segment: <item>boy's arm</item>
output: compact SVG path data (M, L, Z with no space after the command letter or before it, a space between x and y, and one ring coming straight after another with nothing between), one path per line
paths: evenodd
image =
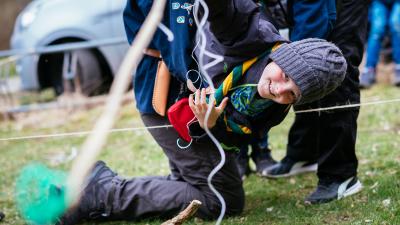
M253 1L245 0L206 0L209 10L209 16L208 20L210 24L210 29L213 33L221 42L237 40L240 36L247 32L251 18L256 13L257 5Z
M295 41L307 38L319 38L326 39L328 35L332 30L336 20L336 4L335 0L293 0L292 5L290 9L292 13L293 23L294 21L293 27L290 32L290 40Z
M209 20L210 30L220 43L226 46L240 46L244 43L252 43L256 45L258 42L263 43L269 42L273 43L277 41L285 41L279 34L275 27L264 18L262 18L259 6L251 0L205 0L209 8Z

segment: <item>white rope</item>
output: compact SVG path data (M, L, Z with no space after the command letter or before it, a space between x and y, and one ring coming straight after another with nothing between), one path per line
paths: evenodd
M88 135L92 133L92 131L79 131L77 132L58 133L54 134L46 134L38 135L24 136L5 138L0 138L0 141L12 141L25 140L33 139L54 138L62 137L75 136L79 136ZM164 125L160 126L141 127L131 128L125 128L111 129L106 132L110 133L122 132L133 131L144 130L151 129L170 128L173 126L171 125Z
M206 23L209 14L209 10L207 4L202 0L195 0L195 11L194 16L195 22L197 26L197 35L196 35L199 39L200 46L199 51L199 68L211 88L211 93L216 93L215 92L215 88L211 79L206 70L211 67L223 61L223 57L219 55L216 55L206 50L207 39L204 31L204 27ZM221 204L221 209L220 214L216 222L217 225L221 224L226 212L226 205L225 201L223 197L216 189L212 184L212 180L216 173L222 168L225 163L226 158L224 150L219 142L215 137L210 131L207 126L209 117L211 113L212 107L214 107L214 95L212 94L210 100L208 104L207 111L203 127L204 127L207 134L213 142L217 148L221 156L221 160L218 164L210 173L207 179L208 185L213 192L217 197ZM208 63L209 64L204 65L204 55L207 55L211 58L215 59ZM200 6L204 9L203 16L199 22L198 18Z
M390 100L385 100L368 102L364 103L350 104L334 106L330 107L318 108L314 109L302 110L294 111L294 113L298 114L303 113L318 112L332 110L348 108L353 108L363 106L375 105L382 104L392 103L396 102L400 102L400 99L392 99Z
M91 131L78 131L74 132L61 133L49 134L36 135L26 136L11 137L5 138L0 138L0 141L10 141L27 140L31 139L54 138L59 137L78 136L87 135L91 133ZM294 113L302 113L317 112L327 110L332 110L346 108L365 106L394 103L396 102L400 102L400 99L390 99L388 100L384 100L367 102L358 104L352 104L330 107L313 109L294 111ZM107 131L110 133L121 132L134 131L150 129L172 128L172 125L163 125L159 126L142 127L132 128L125 128L111 129Z

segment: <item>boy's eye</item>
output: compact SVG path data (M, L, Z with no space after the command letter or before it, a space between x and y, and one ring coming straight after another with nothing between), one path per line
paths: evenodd
M289 81L290 79L289 75L288 77L284 72L283 74L285 81Z
M299 95L295 95L297 94L293 91L291 91L292 99L293 103L297 102L297 101L300 96Z
M295 93L292 91L291 90L291 94L292 96L294 101L296 101L297 98Z

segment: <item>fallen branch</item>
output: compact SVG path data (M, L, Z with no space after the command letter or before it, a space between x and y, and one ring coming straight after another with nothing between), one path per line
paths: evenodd
M201 205L202 204L201 202L197 200L193 200L186 209L181 212L175 217L161 224L164 225L180 225L182 224L193 216Z

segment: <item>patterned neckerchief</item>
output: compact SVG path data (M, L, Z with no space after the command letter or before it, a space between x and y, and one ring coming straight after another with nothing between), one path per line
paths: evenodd
M253 116L261 112L266 108L272 104L272 102L265 99L259 99L254 97L256 93L256 88L252 85L236 87L238 83L252 65L260 59L268 55L275 50L280 47L281 43L276 43L275 45L268 49L262 54L247 61L242 64L235 67L215 92L215 104L219 105L225 96L234 88L235 90L232 95L236 94L235 95L235 100L230 102L234 105L236 110L243 114ZM228 118L224 112L224 120L228 131L230 131L241 134L251 134L252 132L250 128L244 125L238 124Z

